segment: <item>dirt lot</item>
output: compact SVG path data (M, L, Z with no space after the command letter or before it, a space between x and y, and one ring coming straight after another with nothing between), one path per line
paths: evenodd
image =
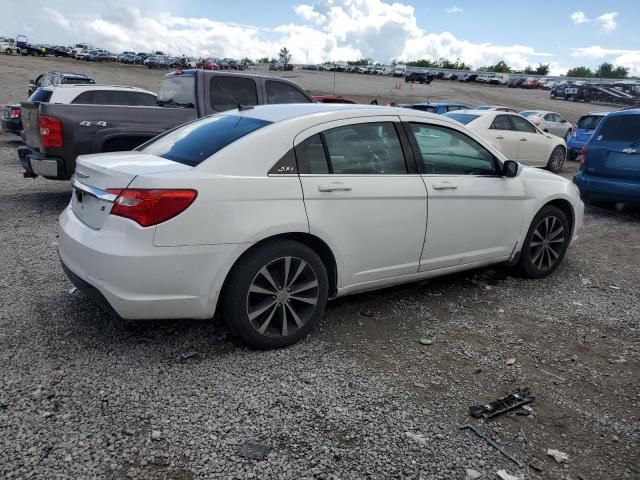
M610 110L607 106L551 100L548 91L514 89L453 81L435 80L431 85L405 84L402 79L385 76L296 70L278 74L297 83L314 94L338 94L362 103L368 103L375 98L381 104L393 101L400 103L413 103L429 101L463 102L471 107L484 104L504 105L519 111L527 109L539 109L557 111L573 123L581 114L591 111ZM28 81L44 71L69 71L88 74L99 83L109 84L132 85L156 92L166 70L150 70L142 66L133 66L117 64L101 64L58 58L16 57L0 57L0 83L3 87L0 91L0 105L25 99ZM262 68L257 72L265 74L277 74Z
M464 479L467 467L495 480L499 468L530 479L640 479L640 214L637 210L611 211L588 206L582 235L553 277L537 281L522 280L503 270L482 270L332 301L320 328L301 344L276 352L253 352L236 343L219 321L124 322L107 317L79 293L71 294L55 250L57 217L69 201L69 184L22 177L16 154L17 138L0 132L0 392L0 478L150 478L154 479L231 478L307 478L340 479L383 478ZM471 103L499 103L521 108L553 107L570 118L596 106L547 101L547 93L502 89L447 82L395 91L393 79L341 74L336 75L336 93L360 99L386 99L424 89L432 100L454 99ZM101 82L137 85L155 90L163 72L113 65L89 65L68 60L0 57L0 103L19 100L26 91L27 81L41 71L53 69L87 72ZM532 415L511 414L483 423L468 417L470 404L489 401L520 385L530 387L536 396ZM526 465L521 469L458 425L472 422ZM293 72L289 75L315 93L331 93L332 74ZM267 459L257 462L239 456L239 445L252 439L274 447ZM568 453L568 462L559 464L545 453L549 448ZM419 345L421 336L434 340L432 346ZM576 164L570 164L563 175L570 176ZM537 459L542 472L528 466Z

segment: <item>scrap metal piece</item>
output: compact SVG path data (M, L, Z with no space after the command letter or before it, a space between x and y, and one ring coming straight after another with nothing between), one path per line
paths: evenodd
M240 446L239 455L243 457L248 458L254 459L259 461L264 459L268 455L272 449L273 446L251 441L247 441Z
M469 407L469 412L472 417L479 418L489 419L504 413L532 402L535 398L528 387L523 387L517 389L510 393L487 404L483 404L473 405Z
M522 463L505 450L492 439L492 438L485 434L474 426L469 424L465 424L460 426L460 430L464 430L468 429L474 432L476 435L484 440L491 446L500 452L505 457L513 462L521 468L525 467Z

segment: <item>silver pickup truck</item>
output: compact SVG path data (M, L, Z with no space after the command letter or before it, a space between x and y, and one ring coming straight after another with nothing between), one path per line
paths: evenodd
M236 108L263 104L306 103L314 101L310 94L292 82L277 77L215 71L186 70L169 73L164 77L157 96L157 106L142 106L62 104L31 102L21 102L25 145L18 148L19 159L24 168L24 177L35 177L39 175L51 179L66 180L71 178L75 170L75 162L78 155L106 152L131 150L161 133L197 118Z

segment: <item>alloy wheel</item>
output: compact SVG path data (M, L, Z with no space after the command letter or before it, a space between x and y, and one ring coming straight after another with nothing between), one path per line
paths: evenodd
M531 238L530 245L530 253L531 261L536 268L540 270L548 270L554 267L557 262L561 257L563 251L565 240L565 230L562 222L557 216L547 216L542 219L536 227Z
M557 148L552 152L551 165L551 169L554 171L559 171L562 167L564 163L565 159L565 154L563 148Z
M275 259L260 269L253 279L247 294L246 305L247 315L252 326L258 333L270 337L285 337L293 334L307 323L312 316L319 299L320 292L317 274L309 263L298 257L289 256Z

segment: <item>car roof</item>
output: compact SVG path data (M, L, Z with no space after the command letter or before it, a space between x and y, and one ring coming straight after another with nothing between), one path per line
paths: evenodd
M432 106L436 107L441 106L464 106L466 107L467 105L460 103L446 103L438 102L432 103L428 102L425 102L421 103L416 103L411 105L418 106Z
M220 115L233 115L259 119L275 123L306 116L320 116L350 118L355 117L378 116L392 116L407 115L424 117L426 119L434 119L442 121L443 117L435 114L397 107L389 107L372 105L319 103L303 103L299 104L283 104L261 105L243 110L230 110ZM328 118L328 122L337 118Z
M640 108L636 108L632 109L622 110L611 112L606 116L621 116L632 115L636 115L640 114Z
M155 95L157 94L138 87L128 86L111 85L99 84L63 84L61 85L52 85L40 88L47 90L58 90L62 91L67 90L81 90L85 91L92 90L100 90L123 91L133 91L138 92L149 93Z

